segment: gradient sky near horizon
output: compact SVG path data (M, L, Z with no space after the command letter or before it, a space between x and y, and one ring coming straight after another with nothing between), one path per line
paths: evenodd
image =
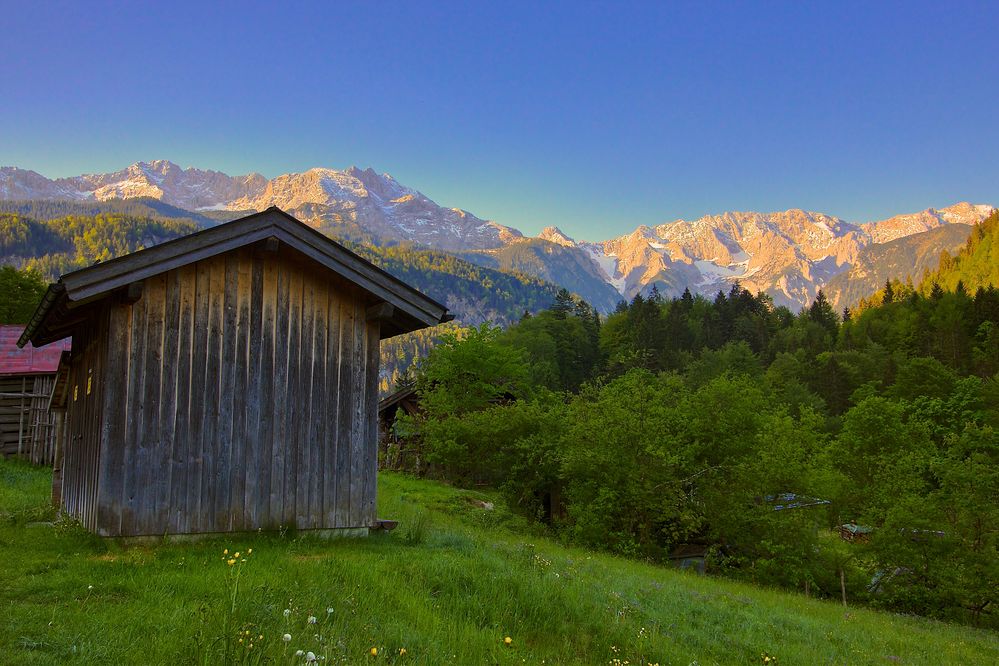
M552 223L578 238L603 239L649 224L731 210L811 209L859 222L964 201L999 204L999 3L477 3L155 3L10 3L0 0L4 40L0 69L0 164L32 169L51 177L117 170L137 161L159 159L236 174L257 171L269 177L314 166L372 166L439 202L533 233Z

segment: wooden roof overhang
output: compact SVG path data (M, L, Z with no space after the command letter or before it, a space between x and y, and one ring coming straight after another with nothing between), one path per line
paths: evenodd
M64 275L49 287L17 343L20 348L30 342L35 346L44 345L72 334L72 329L87 319L87 305L119 292L127 298L132 286L147 278L242 247L261 242L278 243L293 249L370 294L374 303L369 310L369 318L381 320L382 339L452 320L446 307L276 207Z

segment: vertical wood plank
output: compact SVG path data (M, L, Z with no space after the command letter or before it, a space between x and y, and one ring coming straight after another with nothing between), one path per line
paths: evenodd
M225 530L225 525L217 520L219 512L219 481L222 464L221 459L226 450L219 442L220 418L220 380L222 373L222 355L224 331L223 324L225 301L225 263L223 258L217 256L211 260L209 276L206 369L204 393L205 399L202 433L206 461L204 481L206 491L202 499L202 517L204 521L202 531L211 532Z
M261 455L261 449L264 445L270 454L269 442L261 437L265 420L262 413L261 392L262 384L272 382L270 375L263 375L263 277L263 259L257 254L250 258L249 339L245 400L246 438L244 513L244 529L264 528L265 502L269 493L269 478L264 478L269 466L267 457Z
M126 308L130 319L130 331L128 351L128 366L127 399L125 405L125 447L123 453L122 469L124 473L121 524L120 530L122 535L132 535L137 534L139 505L138 487L141 470L139 463L138 446L141 418L140 404L142 399L142 381L145 356L146 320L146 299L140 299Z
M311 362L313 370L310 393L311 399L310 421L312 425L309 444L310 460L310 479L309 524L312 529L320 528L323 523L322 514L323 462L326 440L326 424L324 407L326 382L325 378L326 364L328 288L325 279L315 281L313 306L314 310L314 342Z
M159 407L160 447L158 459L158 471L153 471L157 486L155 520L155 534L177 533L177 513L171 501L173 483L179 483L184 471L179 453L176 449L175 427L178 404L177 385L180 361L178 352L180 332L180 271L174 270L165 274L163 350L159 378Z
M197 267L193 264L178 269L178 318L176 324L178 328L176 380L172 389L175 395L177 408L174 413L174 473L172 477L169 506L173 516L173 531L179 534L191 533L191 485L198 469L196 461L199 454L195 448L195 441L191 426L191 414L195 401L201 401L192 395L192 364L194 353L194 305L197 276Z
M324 421L326 425L323 464L323 528L336 528L337 481L338 476L337 463L338 411L339 397L339 372L340 328L339 301L335 285L330 284L328 288L327 301L327 351L324 359L326 367L325 380L325 408Z
M165 476L162 461L163 444L160 439L160 381L162 373L166 295L166 281L163 274L146 279L142 299L147 301L146 312L147 316L144 370L142 379L143 391L139 408L141 413L141 427L139 433L138 460L139 475L138 504L138 534L147 535L162 533L162 527L156 523L159 497Z
M208 522L205 518L210 506L207 500L208 490L205 479L210 475L209 466L211 457L205 432L205 421L208 410L208 369L211 269L210 261L200 261L195 264L194 305L192 328L192 372L190 386L190 427L192 467L188 490L187 504L191 512L188 529L193 532L204 532L208 530Z
M109 315L108 362L103 379L105 386L103 397L104 420L101 437L101 485L98 503L98 533L104 536L117 536L121 534L122 506L127 463L126 451L128 444L125 437L129 381L131 308L123 304L116 304L111 307Z
M335 509L337 527L350 527L351 441L351 426L353 414L351 407L351 400L353 381L352 372L354 316L353 306L349 298L342 295L339 303L340 323L340 339L338 363L338 397L337 442L337 499Z
M233 407L236 369L236 324L238 305L238 258L235 253L229 252L222 257L224 276L221 335L221 361L217 439L219 447L219 454L217 459L215 521L216 531L228 531L232 529L232 477L234 439L233 434Z
M272 252L262 262L263 286L260 379L260 445L261 475L259 481L259 490L261 498L261 525L272 530L277 527L279 521L274 519L271 501L273 493L273 479L277 462L275 454L274 399L277 381L275 339L277 290L277 263Z
M296 524L299 529L307 529L311 527L310 512L311 495L314 491L312 475L313 471L310 452L313 445L312 392L315 351L315 282L312 276L303 273L302 325L301 332L300 377L296 402L300 408L298 445L296 453L298 473L297 477Z
M351 506L350 512L352 528L364 526L365 503L364 493L365 455L364 381L365 351L365 307L356 297L352 302L354 313L354 325L352 329L353 346L352 350L351 385L351 408L352 412L351 431L351 482L350 486Z
M298 451L300 446L301 420L301 404L298 398L301 384L301 332L303 289L302 273L295 267L289 269L290 277L288 303L289 315L288 338L288 368L286 410L282 416L286 421L286 436L284 452L285 471L283 524L297 527L297 496L299 491L298 474Z
M365 459L364 472L365 524L369 526L374 525L376 517L377 469L377 421L378 399L378 378L380 355L380 324L376 321L366 322L366 354L364 391L365 395L364 413L365 417L365 433L364 437Z
M283 267L277 272L276 313L274 340L274 377L273 410L272 415L274 434L272 441L272 473L269 506L271 524L279 526L287 526L285 510L286 494L284 489L288 478L287 459L289 433L288 428L288 392L290 357L291 351L289 343L290 319L290 275Z
M235 325L227 334L234 339L235 347L233 366L233 390L231 396L232 420L230 515L230 530L248 530L245 521L245 500L247 441L247 392L249 362L251 265L250 249L243 248L237 252L232 252L237 268Z

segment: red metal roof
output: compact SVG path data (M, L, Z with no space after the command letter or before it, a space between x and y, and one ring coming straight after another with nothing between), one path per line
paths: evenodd
M29 344L22 349L15 346L24 329L23 325L0 325L0 376L9 375L44 374L56 372L62 351L71 349L71 339L67 338L39 348Z

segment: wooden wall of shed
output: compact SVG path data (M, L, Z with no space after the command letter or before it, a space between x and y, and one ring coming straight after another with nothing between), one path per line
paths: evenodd
M112 304L102 442L99 534L123 536L221 532L279 528L322 529L372 526L375 520L377 387L379 323L365 321L368 302L356 289L291 252L246 248L145 279L141 298L133 304Z
M107 339L107 307L91 308L91 318L86 327L74 332L69 375L69 392L66 409L66 419L62 457L62 483L61 496L64 509L71 515L78 518L87 529L97 529L99 470L99 439L95 434L100 432L104 407L103 401L105 369L108 348Z

